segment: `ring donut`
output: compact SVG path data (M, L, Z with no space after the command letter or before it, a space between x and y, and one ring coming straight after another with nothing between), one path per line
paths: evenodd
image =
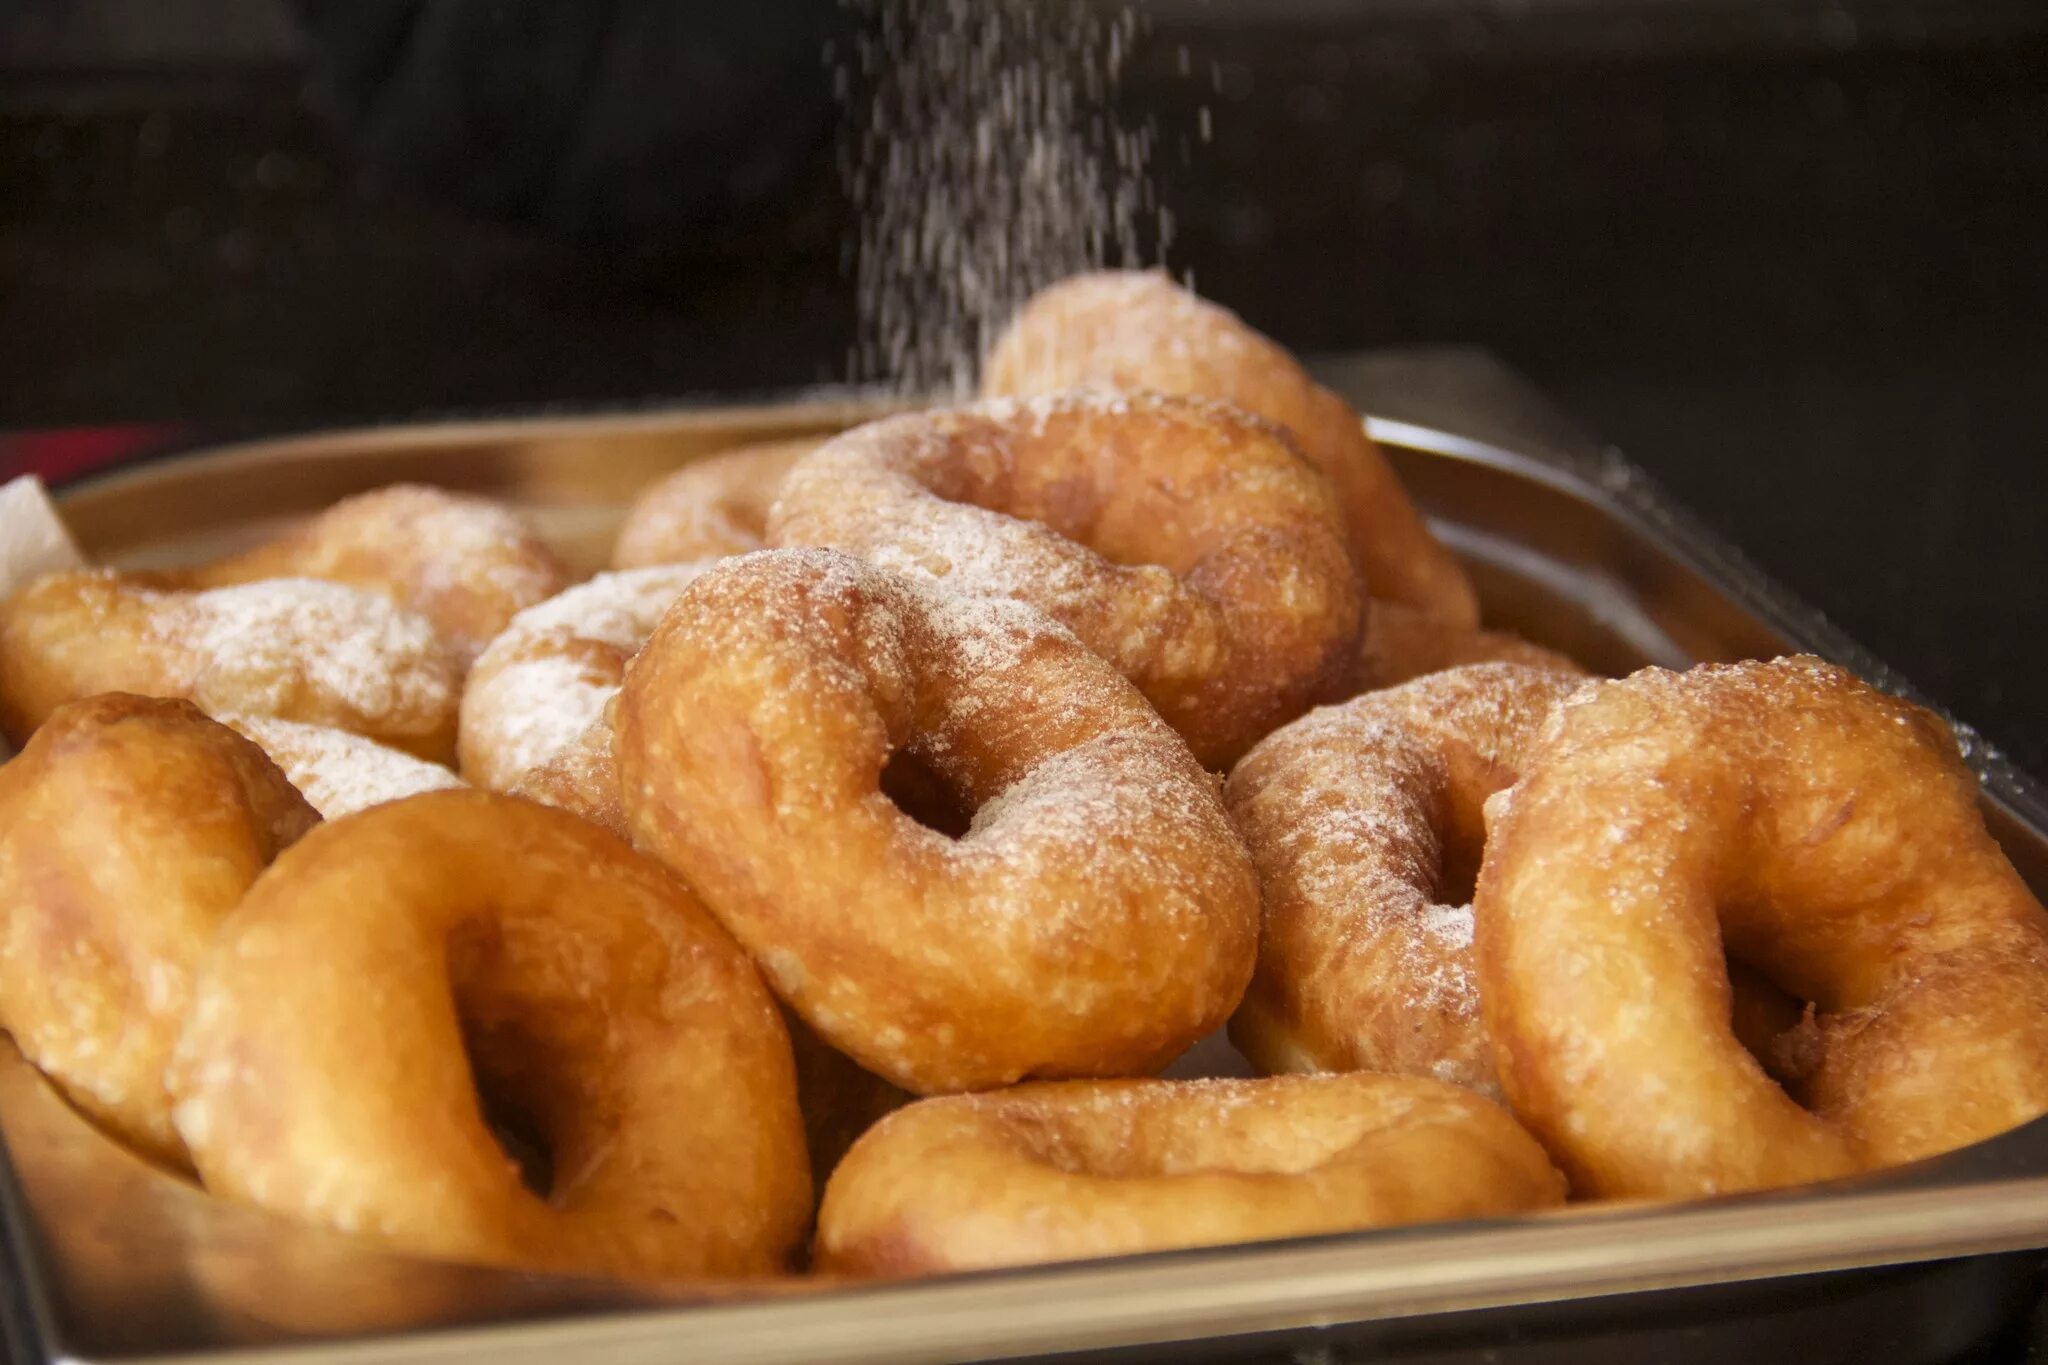
M1225 802L1259 869L1263 910L1258 969L1231 1026L1232 1041L1261 1071L1374 1071L1431 1077L1499 1096L1490 1044L1482 1025L1472 957L1473 916L1466 899L1484 840L1481 812L1485 799L1514 780L1528 745L1555 704L1584 680L1575 672L1486 663L1452 670L1312 713L1270 735L1236 766L1225 788Z
M342 730L267 717L226 715L219 720L257 745L324 819L335 819L375 805L434 790L458 788L465 784L450 770Z
M747 445L691 463L645 489L630 506L614 547L613 568L625 570L725 557L764 548L768 513L790 469L824 442L822 436Z
M203 591L178 590L160 576L99 570L47 575L0 603L0 727L18 744L61 705L110 691L186 699L213 715L268 716L346 730L432 761L453 757L463 661L424 618L404 611L380 595L321 580L279 579Z
M1499 1106L1466 1090L1424 1079L1356 1074L1229 1081L1123 1080L1034 1084L986 1094L925 1100L884 1119L852 1149L827 1186L819 1219L815 1262L824 1270L890 1276L990 1268L1495 1215L1561 1204L1564 1183L1536 1142Z
M318 822L314 812L256 746L182 701L109 694L59 708L0 772L0 1019L27 1058L59 1085L72 1102L125 1142L161 1161L182 1166L184 1150L171 1125L165 1070L190 1000L192 973L214 931L273 858Z
M171 1071L175 1122L209 1191L418 1253L503 1266L645 1279L778 1272L810 1220L810 1184L787 1035L751 964L675 879L601 830L556 810L488 793L451 790L413 797L328 824L302 840L257 881L206 957ZM487 1107L508 1127L528 1132L549 1157L544 1194L532 1193L493 1133Z
M1485 663L1503 663L1575 673L1585 672L1575 660L1508 632L1445 624L1441 618L1403 605L1375 599L1367 602L1367 621L1360 658L1359 685L1365 689L1390 688L1445 669Z
M520 612L480 656L468 676L460 706L460 770L471 783L490 790L508 791L573 745L602 718L621 681L629 658L636 654L677 595L709 565L694 562L602 575Z
M1421 608L1452 626L1477 627L1477 598L1456 559L1430 532L1355 412L1342 398L1315 383L1289 354L1227 310L1202 300L1159 272L1112 271L1080 275L1044 289L1029 302L992 349L982 387L990 396L1034 396L1083 386L1192 395L1225 401L1287 429L1334 488L1356 561L1372 596Z
M1888 697L1815 658L1670 671L1656 669L1584 688L1558 709L1524 761L1520 782L1495 799L1476 902L1482 1004L1509 1101L1555 1155L1581 1195L1684 1196L1808 1182L1925 1157L1992 1136L2048 1111L2048 917L1987 832L1977 808L1977 786L1946 727L1928 712ZM1781 1089L1731 1034L1727 956L1752 966L1815 1009L1803 1076Z
M274 579L319 579L379 592L430 621L468 663L524 608L561 592L568 579L555 556L518 514L494 502L418 485L394 485L344 499L271 543L183 574L188 586L215 587Z
M1249 976L1255 945L1258 890L1210 776L1132 686L1053 621L1019 602L953 596L831 551L777 551L726 561L687 588L630 669L614 710L620 789L636 843L676 869L754 955L780 996L832 1045L891 1082L919 1093L986 1087L1036 1077L1131 1074L1156 1069L1227 1019ZM973 819L958 839L916 822L894 805L881 784L893 754L919 761Z
M1254 418L1208 401L1147 395L1064 394L1024 403L1002 402L884 420L842 436L807 459L788 478L769 522L775 544L830 546L974 595L1017 598L1050 614L1130 678L1206 764L1223 767L1266 732L1340 689L1351 668L1361 621L1358 587L1326 487L1278 431Z

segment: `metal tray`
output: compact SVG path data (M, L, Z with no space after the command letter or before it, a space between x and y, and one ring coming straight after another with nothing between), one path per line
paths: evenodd
M1528 1217L1418 1227L877 1286L775 1285L667 1292L421 1261L214 1200L125 1152L78 1117L10 1049L0 1045L0 1254L8 1264L0 1310L13 1360L219 1359L308 1362L375 1360L857 1362L1011 1359L1050 1354L1479 1360L1724 1359L1737 1351L1815 1360L1943 1360L2009 1327L2038 1297L2048 1229L2048 1120L1919 1166L1820 1187L1678 1205L1599 1205ZM1491 617L1606 670L1813 650L1902 691L1897 679L1675 509L1640 474L1481 356L1444 351L1351 358L1322 367L1326 380L1364 402L1406 481L1475 574ZM87 552L124 564L160 563L227 548L346 493L402 478L486 491L529 507L582 569L598 567L622 502L657 472L741 440L835 429L879 409L843 392L743 407L401 427L251 444L164 460L67 489L61 503ZM2035 785L1968 736L1993 830L2037 892L2048 888L2048 805Z

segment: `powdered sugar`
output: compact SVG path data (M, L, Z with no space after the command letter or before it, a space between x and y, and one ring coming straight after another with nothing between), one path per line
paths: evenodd
M674 599L710 565L707 561L604 574L521 612L477 661L461 702L460 741L463 769L478 785L505 791L570 746L601 717L620 684L626 662L640 649Z
M159 606L151 620L150 635L189 660L188 693L203 707L274 713L291 707L297 694L309 691L323 707L336 707L361 718L416 717L438 712L450 704L457 667L430 623L375 594L315 579L272 579L184 595L153 595Z
M348 732L269 717L229 715L219 718L263 749L320 815L330 820L407 796L465 785L449 770Z

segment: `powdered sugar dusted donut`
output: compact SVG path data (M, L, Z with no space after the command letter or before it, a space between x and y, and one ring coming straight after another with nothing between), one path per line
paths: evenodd
M700 562L604 574L521 612L483 654L472 669L461 701L459 746L463 776L480 787L508 792L570 750L602 719L632 656L637 653L677 595L710 565ZM608 742L584 749L573 770L577 786L608 781L591 763L608 764ZM546 785L527 794L545 797ZM555 768L557 778L573 769ZM611 799L592 788L592 797Z
M333 819L421 792L464 786L451 770L345 731L269 717L226 715L223 722L262 749L323 818Z
M1489 804L1489 838L1475 898L1482 1002L1507 1098L1584 1195L1678 1197L1805 1183L1938 1154L1990 1137L2048 1112L2048 915L1983 824L1977 781L1940 719L1813 657L1795 657L1591 682L1558 707L1525 755L1520 779ZM1737 1039L1728 958L1749 964L1813 1009L1794 1074L1776 1082Z
M1315 702L1338 695L1352 672L1361 620L1360 591L1328 488L1278 429L1219 402L1145 394L1074 393L893 418L848 432L804 461L788 478L770 518L770 539L781 545L827 545L972 595L1016 598L1051 615L1130 678L1206 764L1222 768L1262 735Z
M1514 779L1523 751L1555 703L1582 682L1576 673L1492 664L1458 668L1314 712L1269 736L1237 765L1224 796L1259 870L1263 911L1259 964L1252 985L1231 1024L1232 1041L1264 1071L1366 1070L1435 1077L1498 1096L1499 1089L1480 1011L1472 953L1473 917L1464 893L1480 861L1483 801Z
M687 588L630 669L614 710L621 791L636 843L678 870L759 961L778 993L828 1042L886 1080L920 1092L986 1087L1030 1076L1117 1075L1155 1070L1222 1022L1241 994L1255 948L1257 895L1250 865L1208 775L1133 686L1054 621L1020 602L959 596L829 551L775 551L728 560ZM884 768L906 754L972 819L958 839L913 820L883 791Z
M712 559L764 548L768 513L790 469L825 441L821 436L745 446L698 460L649 486L636 499L623 522L614 551L614 567L625 569Z
M1038 293L997 342L985 367L984 392L991 395L1037 395L1081 386L1195 395L1226 401L1286 428L1333 486L1368 594L1425 609L1453 626L1477 626L1477 598L1452 554L1433 537L1355 412L1342 398L1314 383L1292 356L1230 312L1179 287L1161 272L1104 272L1076 276Z
M18 743L63 703L109 691L188 699L210 714L270 716L347 730L431 760L452 757L463 661L424 618L402 610L381 595L326 581L279 579L204 591L180 590L159 576L90 571L47 576L0 604L0 724Z
M568 579L555 556L520 516L498 503L419 485L395 485L342 500L277 541L186 574L189 585L207 587L280 578L310 578L344 583L382 593L429 620L469 662L522 609L561 591Z
M1565 672L1585 672L1573 659L1505 631L1476 629L1447 623L1441 617L1404 605L1376 599L1368 602L1358 684L1367 689L1392 687L1446 669L1482 663L1508 663Z

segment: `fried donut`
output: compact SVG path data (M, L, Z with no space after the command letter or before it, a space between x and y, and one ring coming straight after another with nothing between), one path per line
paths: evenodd
M1561 1204L1565 1185L1538 1145L1501 1107L1463 1089L1424 1079L1358 1074L1228 1081L1133 1080L1036 1084L985 1094L925 1100L886 1118L855 1146L828 1183L820 1214L815 1256L820 1269L896 1276L1078 1259L1502 1214Z
M696 461L647 487L628 510L614 549L613 567L624 570L724 557L764 548L768 513L789 470L824 441L820 436L748 445Z
M602 717L621 680L628 660L638 651L674 598L709 565L693 562L603 575L520 612L478 659L468 678L461 701L459 747L461 771L470 782L487 789L505 791L570 747Z
M465 784L450 770L342 730L267 717L226 715L221 721L259 746L323 818L334 819L369 807L428 791L458 788Z
M1483 630L1448 624L1438 617L1403 605L1375 599L1367 602L1367 623L1361 651L1359 685L1366 689L1390 688L1450 668L1483 663L1507 663L1567 672L1585 672L1574 660L1505 631Z
M182 1165L184 1150L171 1126L165 1069L190 999L192 972L212 934L271 860L319 819L259 748L182 701L109 694L60 707L0 773L0 1019L25 1056L61 1087L72 1102L130 1145L162 1161Z
M1526 747L1557 701L1583 681L1576 673L1503 664L1462 667L1314 712L1270 735L1238 764L1225 787L1225 802L1258 867L1263 907L1258 968L1230 1028L1233 1042L1261 1071L1374 1071L1432 1077L1498 1096L1490 1046L1480 1019L1471 952L1473 917L1466 900L1483 842L1481 809L1488 796L1513 781Z
M382 593L428 620L469 662L523 609L560 592L567 584L566 573L552 552L517 514L497 503L420 485L394 485L345 499L271 543L187 573L190 586L211 587L284 578L309 578L341 583Z
M1371 595L1421 608L1452 626L1477 626L1477 597L1453 555L1432 535L1353 409L1340 397L1316 384L1289 354L1229 311L1194 296L1160 272L1104 272L1080 275L1043 290L1028 303L997 343L987 361L982 389L990 396L1030 396L1084 386L1193 395L1225 401L1286 428L1334 487L1353 551Z
M1584 1195L1686 1196L1808 1182L1933 1155L1991 1136L2048 1111L2048 918L1982 824L1975 780L1940 720L1810 656L1675 672L1656 669L1581 690L1559 708L1525 759L1520 782L1495 799L1476 901L1481 999L1506 1094ZM1808 1073L1785 1091L1734 1039L1725 952L1815 1007Z
M18 744L60 705L109 691L187 698L211 714L268 716L348 730L430 760L453 755L463 662L426 621L377 595L330 582L280 579L206 591L176 590L159 576L101 570L47 575L0 603L0 727Z
M1326 487L1277 430L1243 413L1202 400L1141 395L1064 394L1025 403L998 402L877 422L840 437L804 461L787 479L769 521L777 545L826 545L972 594L1017 598L1053 616L1131 679L1208 766L1224 767L1258 738L1318 700L1337 695L1350 670L1361 623L1358 585Z
M647 1278L766 1273L781 1269L810 1221L810 1185L787 1033L748 959L673 877L601 830L556 810L484 792L422 794L325 825L288 852L255 884L206 957L170 1074L176 1124L209 1191L418 1253L521 1268ZM509 1129L531 1132L548 1157L543 1193L532 1193L493 1133L490 1112Z
M756 957L777 992L826 1040L876 1074L919 1093L995 1086L1022 1078L1130 1074L1156 1069L1228 1018L1251 971L1258 899L1251 867L1209 776L1135 689L1052 620L1020 602L959 597L830 551L777 551L726 561L687 588L632 666L613 710L621 791L636 843L678 870ZM897 751L921 761L973 818L958 840L911 820L882 791L883 770Z

